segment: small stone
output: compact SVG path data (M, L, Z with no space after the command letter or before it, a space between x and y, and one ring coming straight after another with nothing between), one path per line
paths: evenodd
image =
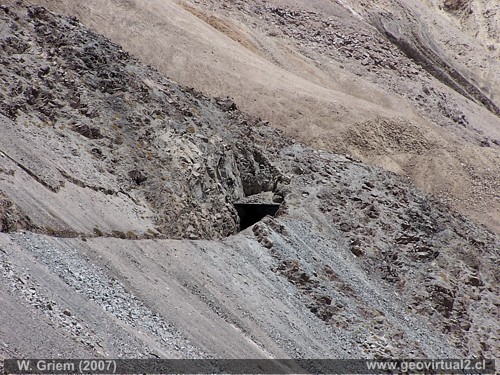
M351 251L354 255L358 257L361 257L365 254L364 253L358 246L353 246L352 248L351 246Z
M468 285L475 286L475 287L482 286L483 284L482 280L476 277L470 277L468 281L467 282Z
M274 194L272 198L272 201L276 203L282 203L284 200L283 195L279 194Z
M269 249L273 247L273 242L272 240L268 238L264 238L262 242L262 244L264 247Z
M146 181L147 180L147 176L145 176L141 171L135 170L133 170L128 173L128 174L131 179L138 185L139 185Z
M328 296L323 296L320 298L320 302L321 301L326 305L331 305L332 303L332 298Z
M339 227L341 231L346 232L350 231L352 229L351 225L350 225L347 223L341 223Z

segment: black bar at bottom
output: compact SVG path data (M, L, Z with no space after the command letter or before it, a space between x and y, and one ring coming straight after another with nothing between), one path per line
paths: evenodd
M457 359L403 359L381 360L345 359L7 359L3 361L3 374L163 374L392 374L396 373L415 374L495 374L495 360Z

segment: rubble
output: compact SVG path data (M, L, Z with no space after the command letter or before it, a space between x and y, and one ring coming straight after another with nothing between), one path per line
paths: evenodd
M191 89L181 87L135 59L107 39L84 28L77 20L55 15L40 7L17 6L0 14L4 27L0 32L2 91L0 114L2 124L0 184L0 264L6 304L20 304L83 351L88 350L100 356L209 358L214 357L309 357L318 356L386 358L431 357L497 357L499 240L497 235L463 217L441 201L422 192L403 177L360 162L355 156L334 154L310 148L269 127L267 122L240 111L230 99L213 99ZM307 42L330 43L336 51L380 72L392 69L384 42L368 54L357 46L371 46L362 32L334 31L321 35L301 25L304 20L320 22L316 15L274 7L261 12L285 28L293 23ZM387 147L397 150L410 148L422 154L433 144L409 126L402 133L400 124L379 120L386 130L401 135L387 140ZM276 213L240 232L236 202L271 204L281 205ZM408 65L401 73L410 77L427 73ZM9 317L3 329L15 332L17 321ZM365 140L353 130L352 139L362 148ZM67 212L56 211L60 202L68 205ZM84 203L97 206L95 211L88 210ZM333 21L322 26L335 30ZM117 216L105 216L109 210Z

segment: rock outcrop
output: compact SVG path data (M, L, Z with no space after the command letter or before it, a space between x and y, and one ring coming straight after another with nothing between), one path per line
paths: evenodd
M0 357L78 356L208 358L323 357L415 358L420 357L499 357L498 330L500 244L498 236L412 185L406 178L363 163L348 155L337 155L303 145L263 121L240 111L231 99L211 98L171 81L75 19L58 16L41 7L16 5L0 7L0 75L2 83L0 94L0 265L1 333ZM236 203L274 203L281 204L277 213L240 232ZM19 334L29 327L31 335Z

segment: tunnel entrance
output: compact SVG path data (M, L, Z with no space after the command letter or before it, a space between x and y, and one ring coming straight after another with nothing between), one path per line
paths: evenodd
M252 203L244 204L240 203L238 204L234 204L240 219L240 224L239 231L243 230L258 222L267 215L274 216L278 210L280 206L279 204L256 204Z

